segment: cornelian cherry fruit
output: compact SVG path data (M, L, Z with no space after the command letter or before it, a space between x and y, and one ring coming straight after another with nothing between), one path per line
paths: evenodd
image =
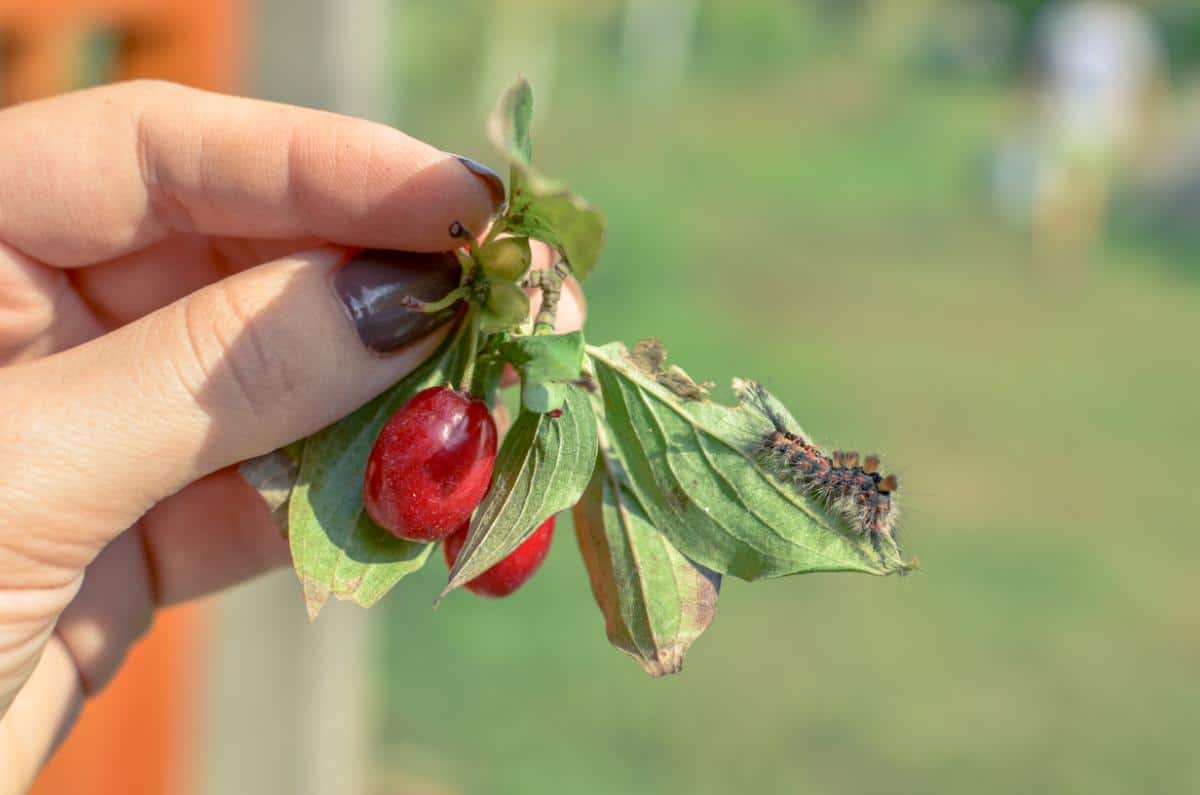
M383 427L370 454L364 476L364 502L367 512L377 524L400 538L422 542L439 541L468 520L488 490L496 456L497 430L486 403L448 387L438 386L423 390L409 400Z
M464 586L478 595L493 597L505 597L521 587L541 566L548 552L552 539L556 516L551 516L536 529L534 533L505 558ZM443 549L447 565L452 568L466 539L469 527L467 521L443 542Z

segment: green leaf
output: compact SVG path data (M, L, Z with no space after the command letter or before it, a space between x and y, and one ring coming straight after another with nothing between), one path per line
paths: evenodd
M583 280L592 272L603 248L605 230L602 216L582 199L560 186L530 175L526 189L514 194L509 217L505 223L506 230L541 240L559 251L577 278Z
M531 86L524 77L520 77L504 94L487 122L487 132L490 140L512 164L520 164L528 168L532 160L532 144L530 135L533 109L533 98Z
M517 369L522 381L522 402L526 409L540 414L561 408L566 396L566 385L579 380L583 366L585 342L581 331L559 335L535 335L509 336L503 339L499 346L500 355Z
M527 294L513 283L506 281L495 281L490 283L490 289L487 300L481 310L480 319L480 329L485 335L518 327L529 319L529 299Z
M621 480L617 469L605 467L603 452L588 489L574 508L576 534L596 602L604 615L609 642L629 655L653 677L679 672L689 646L708 627L715 615L721 576L683 557L652 522Z
M509 208L506 216L498 222L501 230L538 239L558 250L576 277L582 280L593 270L603 245L604 225L602 216L584 200L569 190L566 184L543 177L532 167L532 146L530 136L533 101L528 81L521 77L504 95L490 118L487 126L489 138L510 164Z
M298 474L300 458L303 450L303 440L258 457L244 461L239 465L239 473L261 496L271 513L273 520L283 533L287 533L288 504Z
M586 488L595 464L598 447L596 421L586 393L580 387L568 386L560 417L522 411L505 437L497 458L490 490L473 517L468 536L451 572L442 597L490 568L519 546L547 518L573 505Z
M309 616L313 620L331 595L369 608L403 577L423 566L433 546L401 540L377 526L362 509L363 472L377 436L386 421L418 391L446 382L461 369L462 327L429 359L396 386L338 422L309 437L304 446L298 479L291 495L288 512L289 537L295 570L301 583Z
M892 545L888 561L881 563L867 539L845 527L821 505L800 495L791 484L762 469L756 449L772 426L760 410L743 401L736 408L681 395L660 381L660 373L646 372L620 343L586 349L602 389L610 441L627 468L628 484L654 525L661 529L680 552L708 568L749 580L815 571L854 571L885 575L908 568Z

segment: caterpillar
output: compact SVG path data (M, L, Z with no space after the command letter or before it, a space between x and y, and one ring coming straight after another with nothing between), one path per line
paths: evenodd
M774 427L764 435L758 446L758 455L763 464L777 476L792 483L803 496L817 499L858 533L867 537L880 558L884 557L882 543L885 538L897 547L897 525L898 511L895 498L899 483L895 474L881 475L879 455L871 454L860 459L858 451L835 451L830 455L801 433L790 430L784 417L773 407L768 394L761 384L749 384L754 401Z

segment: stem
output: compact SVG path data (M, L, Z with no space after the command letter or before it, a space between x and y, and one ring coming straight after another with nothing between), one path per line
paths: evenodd
M478 349L480 322L479 309L473 305L468 312L468 317L466 322L468 337L467 357L460 382L460 391L470 394L475 368L475 361Z
M463 285L450 292L442 298L428 303L410 295L403 298L402 303L403 307L426 313L435 313L447 308L468 295L468 289Z
M453 251L460 265L462 273L460 281L460 286L466 286L475 270L475 260L467 253L460 248Z

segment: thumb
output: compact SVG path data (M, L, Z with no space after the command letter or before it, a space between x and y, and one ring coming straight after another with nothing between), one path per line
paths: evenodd
M5 412L0 424L0 468L15 474L16 513L43 538L77 547L87 559L157 502L200 477L235 462L264 453L316 431L357 408L408 373L434 350L453 314L423 315L401 307L404 294L434 300L458 285L458 267L452 255L368 251L359 253L328 247L295 254L224 279L94 341L4 373Z

